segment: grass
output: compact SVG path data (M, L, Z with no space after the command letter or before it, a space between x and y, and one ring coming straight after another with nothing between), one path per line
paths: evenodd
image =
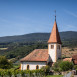
M63 75L49 75L46 77L63 77Z
M7 50L9 48L0 48L0 50Z
M20 66L20 64L13 64L13 68L19 68Z

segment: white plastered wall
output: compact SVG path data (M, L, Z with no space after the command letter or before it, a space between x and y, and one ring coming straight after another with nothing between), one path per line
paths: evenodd
M27 69L27 65L29 65L29 69L32 70L36 69L37 64L38 65L40 70L42 68L40 67L46 66L46 62L22 62L21 65L21 70L26 70Z
M51 58L52 62L56 62L57 60L57 59L61 58L61 45L56 43L51 44L53 43L49 44L48 45L48 52ZM57 45L60 45L60 49L57 49ZM54 45L54 48L52 49L51 50L51 45Z
M52 62L56 62L56 51L57 47L56 49L56 44L48 44L48 52L52 60ZM52 49L51 50L51 45L54 45L54 48Z
M60 45L60 49L57 49L57 59L61 58L61 44L58 44L56 45Z

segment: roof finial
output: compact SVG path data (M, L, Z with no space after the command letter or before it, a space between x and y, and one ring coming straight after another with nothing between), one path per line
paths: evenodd
M56 9L55 11L55 22L56 20Z

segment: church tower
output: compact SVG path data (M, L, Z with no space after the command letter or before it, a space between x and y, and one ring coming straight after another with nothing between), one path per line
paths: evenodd
M62 45L61 41L58 29L56 21L56 17L55 15L55 20L52 31L50 35L50 37L48 41L48 54L49 54L52 61L52 62L56 62L57 60L61 58L61 43Z

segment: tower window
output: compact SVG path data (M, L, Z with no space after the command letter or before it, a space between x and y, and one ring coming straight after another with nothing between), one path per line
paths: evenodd
M60 49L60 45L59 46L58 44L57 49Z
M51 45L51 49L54 49L54 45Z
M29 65L27 65L27 70L29 70Z
M36 69L39 69L39 66L37 64Z

